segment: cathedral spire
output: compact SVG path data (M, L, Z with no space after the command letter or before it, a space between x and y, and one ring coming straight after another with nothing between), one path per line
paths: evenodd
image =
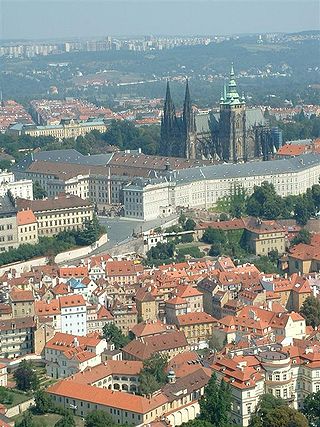
M186 83L185 96L183 108L183 121L186 133L187 132L194 132L195 128L194 121L194 117L192 107L191 99L190 95L188 79L186 79Z
M168 115L170 116L175 114L175 108L172 100L170 88L169 80L167 80L166 95L165 94L164 111L164 116Z

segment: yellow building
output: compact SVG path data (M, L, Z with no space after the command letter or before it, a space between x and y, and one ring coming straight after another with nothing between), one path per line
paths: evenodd
M146 321L150 320L152 321L156 321L158 316L157 303L155 297L146 289L142 288L137 291L135 298L136 305L138 313L138 317L139 321Z
M211 315L204 312L199 312L195 313L189 313L177 316L177 326L180 331L184 332L185 335L189 344L198 344L202 342L206 342L212 337L214 325L217 323L216 319L211 316Z
M37 220L33 212L29 209L30 210L19 211L17 214L18 238L18 242L22 244L34 244L38 243L38 225Z
M52 198L36 200L17 199L18 209L23 210L31 209L34 213L37 219L38 225L38 232L39 236L52 236L64 231L75 229L82 229L86 221L92 220L93 216L93 207L89 200L84 200L77 196L66 194L60 194L62 195Z
M35 315L35 300L32 291L28 290L19 290L15 289L10 292L9 297L9 302L12 308L12 315L13 319L20 318L30 317Z
M263 221L257 218L253 218L246 219L245 231L246 229L246 240L248 247L254 254L259 255L268 255L272 251L278 251L279 254L283 254L285 251L285 229L279 224L275 220L267 221Z
M64 119L57 125L35 126L37 125L24 125L19 123L11 126L6 132L10 134L24 135L28 135L34 137L51 136L58 139L72 138L76 138L80 136L83 136L92 131L96 130L102 133L106 132L107 127L103 120L94 119L90 119L86 121L80 121L73 119Z

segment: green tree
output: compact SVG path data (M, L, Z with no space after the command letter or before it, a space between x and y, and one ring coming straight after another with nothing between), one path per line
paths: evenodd
M254 413L251 418L249 426L250 427L309 427L306 418L300 413L296 410L287 406L284 400L275 397L271 394L266 394L261 397L259 403L256 408Z
M180 239L181 243L189 243L193 242L193 235L191 234L184 234L183 236L182 234Z
M112 416L106 412L102 410L95 410L90 412L89 412L85 419L85 427L111 427L115 425L115 423L113 420Z
M140 394L145 395L150 395L161 388L160 384L152 374L147 372L141 372L139 376L139 388Z
M179 217L178 221L181 226L185 226L184 225L187 219L184 213L181 213Z
M152 247L147 253L147 258L150 263L154 260L169 260L173 258L174 256L175 248L175 244L172 242L164 243L158 242L156 246Z
M110 324L106 324L103 328L103 337L107 340L105 341L110 342L114 344L116 349L120 349L126 345L130 341L129 337L125 336L122 332L115 324L111 323Z
M33 184L33 198L36 199L43 199L43 198L47 197L47 193L42 187L38 181L35 181Z
M33 368L33 366L31 362L26 362L28 361L23 360L20 364L18 368L14 371L13 376L15 380L16 384L16 387L20 390L27 391L32 390L36 390L39 384L38 379L36 372Z
M54 427L76 427L76 423L74 417L70 411L68 411L55 423Z
M311 393L305 397L303 404L303 406L302 411L307 418L311 426L320 427L320 391L319 391L315 393Z
M313 202L316 209L318 212L320 209L320 185L318 184L314 184L311 189Z
M307 223L310 218L310 213L307 205L302 197L298 198L294 208L294 216L298 224L303 226L307 224Z
M260 186L255 186L254 191L248 199L247 204L247 213L250 215L267 219L277 219L282 213L284 209L284 202L282 198L277 194L274 187L271 183L267 182L263 182Z
M195 228L196 224L194 220L190 218L188 218L185 223L184 226L184 230L187 231L195 230Z
M298 234L293 238L291 242L291 246L294 246L300 243L309 244L310 244L311 238L311 234L308 230L304 229L301 229Z
M141 371L147 372L153 375L160 384L165 384L167 379L165 369L167 365L168 361L167 357L158 353L156 353L150 358L144 361L143 366L143 370Z
M204 390L204 395L200 398L199 402L200 408L200 414L199 418L210 423L215 427L225 427L229 426L229 422L231 407L231 394L229 385L223 380L218 384L217 378L214 372Z
M6 405L10 405L13 401L13 396L8 391L5 387L0 387L0 403Z
M165 384L167 380L167 376L165 370L168 361L167 357L164 356L158 353L156 353L150 358L144 361L142 370L139 375L139 389L141 394L149 395L158 390L161 386Z
M310 296L305 299L301 308L301 313L304 317L306 320L306 325L310 325L314 328L320 324L320 300L312 296Z
M43 414L47 413L51 411L53 406L53 403L50 396L44 391L40 389L36 391L34 396L35 400L35 412L39 414Z
M182 424L181 427L213 427L211 423L207 421L196 418L194 419Z
M35 427L34 419L32 415L29 411L26 411L23 415L21 420L15 422L15 427Z
M226 236L225 232L223 230L215 229L211 228L213 227L208 227L205 231L202 238L203 242L210 244L220 243L221 245L225 244L227 239Z

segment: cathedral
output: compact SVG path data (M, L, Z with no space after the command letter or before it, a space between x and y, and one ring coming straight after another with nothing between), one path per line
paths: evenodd
M185 96L182 115L179 117L176 113L174 104L171 96L169 82L167 84L166 94L161 124L161 155L182 157L193 159L209 159L227 162L243 162L258 158L269 160L277 149L277 143L274 139L272 131L268 126L260 108L246 108L245 97L239 95L232 65L228 84L224 88L220 101L220 109L218 113L196 113L192 107L188 80L186 84Z

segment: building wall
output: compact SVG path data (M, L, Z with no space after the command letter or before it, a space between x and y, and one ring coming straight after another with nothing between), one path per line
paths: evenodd
M18 229L16 217L16 214L14 213L6 215L0 215L0 252L7 251L15 248L19 246L18 237Z
M86 220L92 220L93 216L93 206L85 206L81 207L76 207L72 208L42 211L34 212L38 222L38 232L39 236L52 236L57 234L63 231L74 229L82 229L84 224Z
M249 246L252 251L257 255L267 255L270 251L274 250L278 251L279 254L283 254L285 251L285 232L283 231L271 233L265 233L259 234L252 231L247 231L248 241Z
M138 218L146 220L156 218L161 216L160 206L185 207L209 208L216 205L218 199L229 195L234 186L239 186L245 189L249 195L253 193L254 186L261 185L265 180L273 184L277 193L282 196L295 195L305 193L307 189L318 183L320 172L320 165L316 165L307 169L285 173L271 174L266 174L258 176L247 176L235 178L213 179L206 179L188 182L176 182L158 183L154 185L150 184L145 187L129 186L124 190L124 202L125 216ZM158 192L161 187L161 194Z
M18 225L18 240L19 244L34 244L38 243L38 224L36 221L35 223L24 225Z
M34 328L16 328L14 320L12 322L13 327L8 330L0 330L0 358L16 358L32 352L34 347L33 336Z
M70 334L74 335L83 336L87 335L87 312L85 304L84 306L68 307L61 307L61 332Z

